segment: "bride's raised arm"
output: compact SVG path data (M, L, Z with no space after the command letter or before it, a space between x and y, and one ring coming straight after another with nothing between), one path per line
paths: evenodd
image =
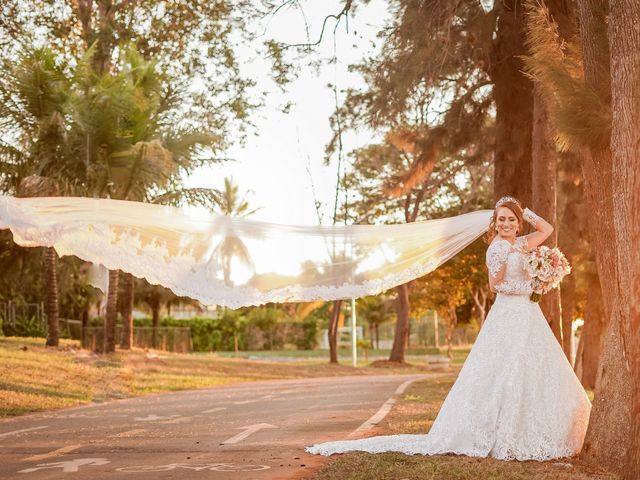
M551 235L554 230L553 226L526 207L523 212L523 219L532 225L537 231L520 238L526 240L522 246L524 250L532 250L541 244Z

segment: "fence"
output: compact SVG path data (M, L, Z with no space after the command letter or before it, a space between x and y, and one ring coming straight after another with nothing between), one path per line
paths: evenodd
M439 324L437 315L434 311L430 311L419 319L411 318L409 329L409 346L417 347L421 346L430 347L436 346L441 347L447 345L445 327ZM466 346L474 343L478 332L472 325L463 325L455 328L451 345L458 346ZM395 334L396 322L388 322L378 326L379 345L380 349L388 349L392 347ZM357 338L362 338L373 341L375 346L376 332L366 323L366 319L358 317L359 322ZM339 338L339 345L350 345L350 327L338 328ZM321 348L328 348L327 333L326 328L321 335Z
M149 348L180 353L184 353L192 351L191 329L187 327L158 327L156 330L156 339L155 346L153 346L153 327L135 327L133 337L133 347L144 348ZM104 327L86 327L84 334L83 347L95 351L102 351L104 342ZM120 345L122 341L123 331L122 326L118 325L116 329L116 344Z
M46 315L44 312L44 305L42 302L38 303L19 303L10 301L8 302L0 302L0 317L7 325L15 326L17 319L32 319L43 325L46 323Z

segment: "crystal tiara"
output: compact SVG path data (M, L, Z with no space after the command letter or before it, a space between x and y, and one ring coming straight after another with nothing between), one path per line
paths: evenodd
M515 198L511 196L504 196L498 200L494 208L498 208L506 203L510 203L509 202L517 204L519 206L521 206L520 202Z

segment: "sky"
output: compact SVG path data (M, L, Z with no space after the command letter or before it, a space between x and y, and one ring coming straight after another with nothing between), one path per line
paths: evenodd
M338 60L335 64L323 66L319 72L309 67L301 69L297 78L282 92L270 78L270 61L256 57L256 49L251 45L245 45L237 54L244 75L257 81L255 92L268 91L265 106L260 108L253 120L255 128L242 145L234 145L225 155L235 160L215 166L205 167L195 172L185 183L191 187L222 188L225 177L231 177L245 195L252 208L260 209L249 218L276 223L303 225L317 225L320 221L315 205L316 200L321 202L321 224L332 224L333 208L337 175L337 159L333 159L329 166L324 166L325 148L332 135L329 119L336 106L333 90L326 85L333 83L337 84L340 104L345 95L339 91L351 87L365 87L359 74L348 72L348 66L376 53L382 43L375 35L387 24L388 15L386 1L374 0L365 6L359 6L356 14L349 17L349 32L345 31L344 17L336 32L334 48L333 21L328 22L321 45L316 48L316 53L329 60L335 52ZM273 39L290 44L306 42L305 23L300 11L293 9L284 9L264 21L264 35L257 40ZM325 0L301 2L310 30L310 37L314 43L319 35L324 18L341 10L344 1ZM379 139L374 131L357 133L347 132L343 135L344 153ZM282 113L282 107L288 100L293 104L288 113Z

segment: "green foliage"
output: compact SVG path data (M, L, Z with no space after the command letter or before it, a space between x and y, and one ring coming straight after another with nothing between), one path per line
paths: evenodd
M300 350L312 350L316 348L318 343L319 325L318 319L312 316L308 316L302 323L302 335L295 338L296 347Z
M104 3L93 0L79 4L70 0L53 0L46 2L35 0L7 0L1 3L3 21L0 25L0 49L5 57L12 57L18 45L28 43L46 45L57 55L70 60L79 58L90 47L96 51L89 65L94 72L103 73L110 71L121 50L131 46L147 61L153 59L162 70L170 71L172 75L162 78L164 115L169 123L181 127L189 125L206 132L214 132L217 138L216 147L223 148L245 128L254 105L248 99L248 91L253 85L253 81L241 75L234 48L237 44L245 41L252 21L262 14L263 2L236 1L172 0L168 2L109 2L107 8ZM189 95L183 95L183 86L203 85L198 88L192 88Z
M38 321L37 317L26 317L16 318L15 324L10 324L6 322L2 322L2 333L6 336L29 337L37 337L46 338L47 334L47 326L42 322Z

